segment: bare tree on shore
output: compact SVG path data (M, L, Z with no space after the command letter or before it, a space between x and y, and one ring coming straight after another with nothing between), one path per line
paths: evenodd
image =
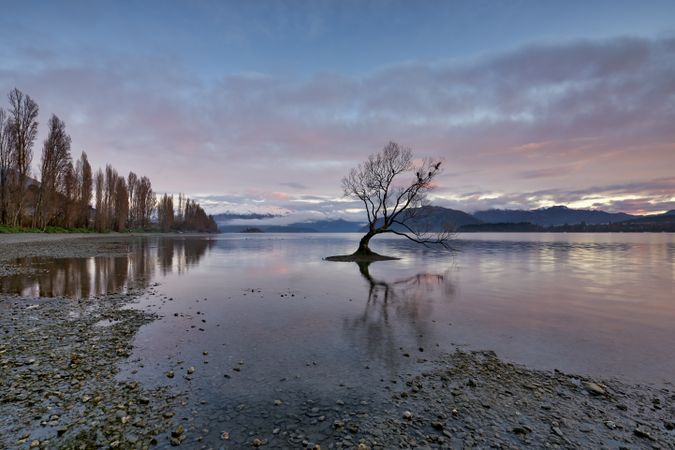
M77 163L76 170L79 188L78 203L78 215L76 227L89 227L89 213L92 196L93 179L92 178L92 169L86 153L82 152L81 156Z
M128 192L126 182L124 177L117 177L115 189L115 203L114 207L115 213L115 222L114 227L115 231L124 231L127 227L128 212L129 208L128 197Z
M3 108L0 108L0 224L6 223L9 212L9 194L10 172L13 146L7 113Z
M24 94L16 88L9 93L10 110L9 129L13 146L13 168L15 172L16 178L13 188L14 205L15 209L12 224L16 226L20 225L22 218L25 192L33 154L32 150L38 131L38 124L37 119L39 108L30 96Z
M132 171L128 175L127 181L128 199L128 222L129 226L133 228L137 226L136 220L138 215L136 211L136 198L135 198L138 179L137 175Z
M105 216L105 211L103 195L104 177L102 170L99 168L95 175L94 179L95 189L95 208L96 212L95 219L95 228L97 232L101 232L107 229L107 222Z
M68 195L73 188L71 179L73 170L70 152L71 140L65 129L65 123L53 114L48 123L49 131L44 144L41 162L41 179L33 222L33 226L44 227L50 223L61 202L59 196L65 196L68 201ZM68 208L68 204L67 200L62 212Z

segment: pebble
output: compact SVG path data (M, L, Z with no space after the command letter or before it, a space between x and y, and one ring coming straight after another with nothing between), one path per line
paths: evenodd
M178 425L171 434L172 437L178 438L182 436L184 434L185 430L183 426L184 425Z
M634 429L634 433L637 437L653 440L653 438L649 432L638 427Z
M584 385L585 389L590 393L597 396L605 395L606 393L605 389L601 387L601 386L595 383L591 382L586 382Z

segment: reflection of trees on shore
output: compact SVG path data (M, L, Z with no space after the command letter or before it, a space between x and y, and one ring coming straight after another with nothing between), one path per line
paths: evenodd
M445 275L422 273L392 281L387 281L373 277L369 270L370 263L358 263L360 273L368 284L368 296L363 313L356 317L345 320L345 330L359 347L366 345L368 358L383 360L388 367L396 367L403 351L399 348L405 345L415 345L414 351L418 347L427 347L428 331L428 323L431 319L434 299L447 300L454 294L454 287Z
M206 253L209 250L215 245L215 240L207 238L205 239L197 238L163 238L158 243L158 259L163 275L174 270L178 273L184 273L191 267L196 265Z
M127 255L107 255L83 258L43 258L29 257L17 259L13 264L22 268L32 268L37 270L33 273L21 273L0 278L0 291L28 296L84 298L116 292L122 292L129 288L146 288L155 275L158 265L163 275L172 272L183 273L198 263L215 242L210 239L183 239L161 238L157 240L141 239L129 241Z

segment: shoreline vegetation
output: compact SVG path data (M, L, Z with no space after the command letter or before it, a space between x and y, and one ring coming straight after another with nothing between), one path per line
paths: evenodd
M261 414L273 409L278 412L273 422L252 424L243 431L225 427L217 442L204 441L204 430L192 421L189 392L177 390L174 378L163 377L162 386L150 388L134 377L120 380L118 366L131 360L134 338L140 327L160 316L129 307L140 295L163 296L157 283L141 280L140 285L127 291L113 292L86 300L32 298L0 293L0 330L3 336L0 346L0 448L147 448L252 447L275 448L344 448L355 449L491 447L509 449L528 447L595 448L675 448L674 393L672 385L640 385L551 371L542 371L504 361L489 351L459 351L427 361L421 352L415 356L417 368L372 388L386 394L383 402L344 397L327 404L308 402L294 406L273 404L259 406ZM126 251L127 234L112 234L96 239L74 237L66 240L36 236L34 245L13 243L10 236L1 237L0 271L10 267L14 258L36 256L77 257Z
M38 133L38 104L28 95L15 88L8 95L9 109L0 108L0 232L36 232L41 229L47 232L87 232L92 229L99 233L109 231L123 232L129 230L218 232L218 228L212 216L207 215L200 205L181 193L177 198L167 193L160 196L154 192L149 178L131 171L125 178L110 163L94 172L85 151L76 161L71 154L71 138L67 132L65 122L53 113L48 122L48 133L43 143L39 165L39 176L32 173L33 151Z

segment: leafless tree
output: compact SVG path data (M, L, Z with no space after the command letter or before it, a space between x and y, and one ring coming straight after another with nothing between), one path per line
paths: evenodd
M64 173L63 180L58 199L62 205L59 224L68 228L74 227L79 213L78 205L79 199L79 183L78 176L71 160L69 161Z
M427 203L426 194L434 187L432 182L441 171L441 161L427 158L416 164L413 160L412 150L390 141L381 152L369 156L368 160L351 170L348 176L341 179L345 196L360 200L365 208L368 222L367 232L362 238L355 253L344 257L332 257L328 259L391 259L377 254L369 248L370 239L379 234L388 233L403 236L414 242L426 245L438 244L448 248L451 232L432 233L422 229L415 223ZM406 173L412 173L412 178L402 183L401 176Z
M0 224L6 224L8 219L10 173L13 147L7 114L4 109L0 108Z
M183 210L177 211L176 228L188 231L192 231L214 233L218 231L218 227L212 216L208 215L200 205L183 194L182 196Z
M104 207L106 211L106 229L112 228L116 222L115 211L115 191L117 184L118 173L110 164L107 164L105 170L104 197Z
M106 209L104 205L104 196L103 192L104 186L104 175L100 167L94 178L95 190L95 225L96 231L101 232L107 228L107 221L105 216L106 212Z
M136 199L135 197L138 180L137 176L133 171L128 173L127 183L129 212L128 213L128 226L134 229L137 225L136 220L138 216L136 210Z
M127 222L129 206L128 199L128 192L126 182L124 177L118 177L116 181L115 194L115 220L114 229L119 232L124 231L127 226Z
M65 178L72 175L72 164L70 152L71 139L65 130L65 123L53 114L48 123L49 131L43 147L41 166L41 179L34 219L34 226L44 227L49 224L57 210L58 196L70 194L65 189L71 190L72 186L66 186L67 181L69 185L71 181ZM67 197L65 207L62 211L71 206Z
M149 228L152 215L155 208L155 195L152 189L151 183L148 177L143 176L139 179L136 177L133 196L133 201L129 208L134 211L133 213L136 227L145 229Z
M77 164L77 171L79 192L78 199L78 213L77 226L82 227L89 227L89 214L92 197L92 189L93 185L92 174L92 170L86 153L82 152L81 156Z
M157 202L157 209L158 221L161 231L166 232L172 229L174 225L174 214L173 197L165 193Z
M37 118L39 110L38 105L27 95L15 88L9 94L10 109L9 128L14 149L12 165L16 175L16 182L13 190L15 207L13 225L20 225L23 212L25 192L32 159L32 151L38 130Z

